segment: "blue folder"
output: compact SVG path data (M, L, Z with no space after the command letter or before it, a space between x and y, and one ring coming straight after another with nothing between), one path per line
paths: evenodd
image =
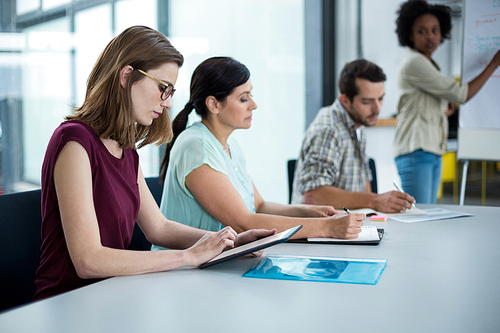
M373 285L377 283L382 273L386 266L387 261L383 259L338 258L329 257L294 256L282 255L270 255L265 257L251 269L243 275L244 277L307 281L329 282L340 283L367 284Z

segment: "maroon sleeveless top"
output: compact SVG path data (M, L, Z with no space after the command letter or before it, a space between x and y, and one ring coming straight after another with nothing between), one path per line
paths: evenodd
M55 131L49 142L42 167L41 185L42 189L41 209L42 217L42 252L40 265L37 271L37 279L35 283L37 290L33 299L41 299L75 289L98 281L101 279L83 279L79 278L70 257L63 232L57 197L54 184L53 175L54 167L60 152L68 142L75 141L82 145L87 152L91 164L93 192L93 199L100 232L102 246L119 249L126 249L130 243L140 204L140 198L137 180L138 175L139 159L137 153L134 149L124 149L122 159L118 159L110 153L89 125L77 120L64 121Z

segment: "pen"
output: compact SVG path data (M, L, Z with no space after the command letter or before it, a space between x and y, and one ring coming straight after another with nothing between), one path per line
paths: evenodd
M393 179L393 184L398 191L400 192L405 193L398 185ZM413 208L415 208L415 204L413 203L411 204Z
M348 214L352 214L352 213L348 208L344 207L343 206L343 210Z

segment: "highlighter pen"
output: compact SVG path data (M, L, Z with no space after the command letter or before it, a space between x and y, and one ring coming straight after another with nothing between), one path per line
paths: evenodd
M393 180L393 184L398 191L404 193L405 193L397 184L395 181L396 180ZM410 205L414 208L415 208L415 204L413 203Z
M352 213L348 208L344 207L343 206L343 210L348 214L352 214Z

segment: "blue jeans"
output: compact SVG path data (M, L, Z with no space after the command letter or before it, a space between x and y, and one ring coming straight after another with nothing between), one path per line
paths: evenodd
M441 179L441 165L442 161L441 156L421 150L417 150L409 154L399 156L395 158L396 165L401 179L403 190L414 197L417 203L428 203L433 204L437 203L437 195Z

